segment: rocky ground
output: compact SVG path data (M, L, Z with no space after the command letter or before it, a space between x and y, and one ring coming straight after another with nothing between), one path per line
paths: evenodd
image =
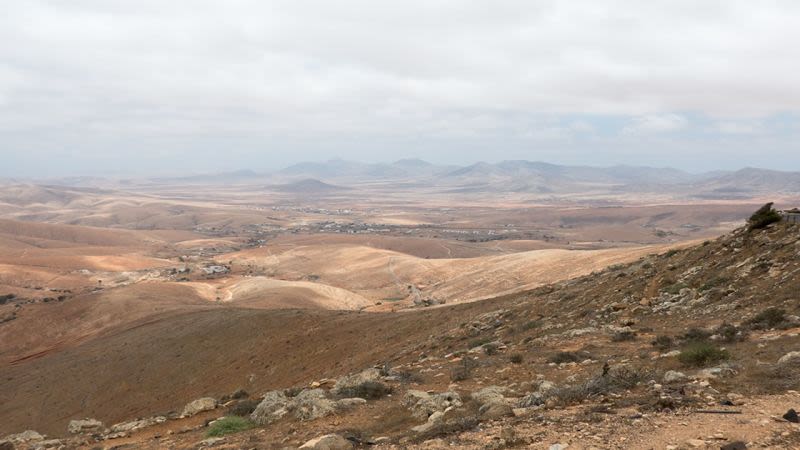
M342 376L333 368L329 377L261 392L235 391L223 397L191 399L182 409L159 416L136 418L116 425L91 419L70 422L66 437L50 440L31 430L4 438L0 449L55 448L169 448L272 449L291 448L336 449L466 448L483 449L518 448L573 449L800 448L800 426L795 410L800 409L800 227L774 224L759 230L740 229L715 240L682 250L647 256L630 264L609 267L602 272L471 306L436 308L436 314L452 314L451 320L408 337L408 341L359 370ZM397 324L420 319L424 311L392 315Z

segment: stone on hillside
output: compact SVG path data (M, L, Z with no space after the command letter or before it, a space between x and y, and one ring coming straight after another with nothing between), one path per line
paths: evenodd
M250 416L252 421L260 425L266 425L277 421L288 413L288 407L289 400L286 396L283 391L275 391L267 392L262 400Z
M336 401L336 410L347 410L367 403L366 399L360 398L345 398Z
M489 403L487 403L480 407L479 412L481 418L485 420L493 420L505 417L509 417L514 415L512 407L504 401L493 400Z
M300 449L319 450L349 450L353 448L353 444L342 436L335 434L329 434L310 440L298 448Z
M412 390L408 390L403 399L402 404L411 410L413 416L422 420L427 420L428 417L436 411L443 412L451 407L460 407L462 403L459 395L455 392L450 391L431 395L424 391Z
M741 441L734 441L721 446L719 450L747 450L747 445L745 442Z
M413 427L412 431L419 433L427 432L444 422L444 412L437 411L430 415L427 420L424 424Z
M103 423L95 419L86 418L88 419L76 420L71 420L68 425L68 432L72 434L76 434L90 432L95 432L101 430L103 427Z
M368 399L373 398L380 398L389 393L390 389L381 379L381 374L379 370L374 368L370 368L356 374L345 376L337 380L332 390L333 394L340 397L350 398L355 397Z
M310 389L304 390L291 400L290 408L295 416L295 417L301 420L314 420L328 415L334 413L337 409L337 404L332 400L328 399L324 390L320 389Z
M189 403L185 406L183 411L180 417L188 417L193 416L201 412L212 410L216 408L217 404L216 400L214 398L207 397L203 398L197 399Z
M166 417L160 416L154 417L115 424L109 429L113 433L125 433L134 431L149 427L158 424L166 422Z
M4 438L3 441L8 441L14 443L24 443L36 441L42 441L45 439L44 436L37 432L32 430L27 430L20 433L9 435Z
M478 391L471 393L470 397L474 400L480 405L483 405L495 401L502 401L505 399L504 395L508 390L507 388L499 386L491 385L493 386L488 386Z
M665 373L662 380L666 383L680 382L686 380L687 377L684 373L672 370L670 370Z
M778 364L789 364L798 361L800 361L800 351L793 351L784 355L778 360Z
M793 409L789 409L782 417L786 420L793 423L800 423L800 417L799 417L797 412Z

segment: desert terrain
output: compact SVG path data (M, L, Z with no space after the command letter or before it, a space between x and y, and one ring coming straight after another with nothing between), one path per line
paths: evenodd
M305 164L269 174L246 172L154 179L3 180L0 185L0 434L16 447L113 448L288 448L323 434L347 435L351 444L385 447L543 448L567 440L571 448L663 448L699 438L707 443L742 440L791 447L800 441L796 427L759 422L798 405L796 376L762 389L750 381L796 345L797 227L779 223L751 233L742 228L751 213L768 200L780 209L800 205L800 178L791 173L738 172L699 176L645 168L592 169L518 162L446 168L406 159L393 165ZM661 382L665 372L694 370L663 354L694 342L683 335L695 328L714 330L726 322L750 337L725 344L737 358L732 376L703 377L702 366L682 378L691 388ZM308 387L323 387L325 402L367 397L333 414L267 419L253 411L264 393L293 390L290 399ZM410 392L455 392L458 398L425 428L407 398ZM209 421L226 415L225 408L250 401L248 430L217 440L206 436ZM573 399L564 392L603 371L636 370L636 379ZM344 395L334 378L358 373L381 392ZM737 417L693 416L692 410L708 409L730 393L736 394ZM781 329L751 327L745 322L771 306L782 310ZM616 418L622 420L632 441L614 440L607 432ZM180 414L184 405L198 398L214 398L214 407ZM67 425L89 417L105 424L70 432ZM486 396L502 399L491 414L477 392L492 385ZM666 350L649 345L659 334L675 338ZM154 417L164 418L131 428L109 426ZM563 390L558 397L544 396L544 381ZM658 404L659 394L681 391L667 406ZM27 429L54 439L19 437ZM538 392L543 400L529 405L522 400Z

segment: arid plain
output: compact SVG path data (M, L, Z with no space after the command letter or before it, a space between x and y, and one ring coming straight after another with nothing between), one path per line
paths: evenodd
M4 380L0 393L0 435L30 428L56 436L64 434L68 420L90 415L112 423L173 408L212 389L223 391L239 386L258 391L317 374L361 367L370 361L369 351L353 352L343 311L372 317L363 326L384 330L383 317L438 311L457 305L521 293L676 249L687 248L735 229L767 199L760 190L713 199L687 195L685 188L637 190L614 183L552 190L498 188L477 190L415 181L351 176L320 182L313 173L272 179L243 174L138 181L64 180L49 183L8 180L0 186L0 297L0 371ZM241 356L222 362L218 350L243 338L231 329L259 328L252 321L264 321L265 340L293 344L264 365L253 366ZM162 356L185 351L195 356L187 367L171 366ZM790 189L768 198L791 207L798 197ZM319 339L342 343L320 355L315 346ZM297 343L298 333L314 339ZM405 330L407 338L422 330Z

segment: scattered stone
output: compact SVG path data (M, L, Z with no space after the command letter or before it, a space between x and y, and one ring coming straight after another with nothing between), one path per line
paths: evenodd
M166 417L162 416L158 416L149 418L136 420L117 424L111 426L110 431L113 433L126 433L138 430L162 423L166 422Z
M778 364L787 364L792 362L796 360L800 360L800 351L793 351L784 355L778 360Z
M201 412L212 410L217 407L217 403L215 399L209 397L205 397L193 401L186 405L180 417L190 417L195 415Z
M2 440L7 441L14 443L24 443L36 441L42 441L46 438L38 432L31 430L27 430L20 433L9 435Z
M729 443L725 444L720 447L720 450L746 450L748 445L744 442L740 441L736 441Z
M668 370L664 375L663 380L666 383L680 382L685 381L687 377L684 373L672 370Z
M798 413L793 409L789 409L782 417L786 420L793 423L800 423L800 417L798 417Z
M691 439L687 441L686 442L686 443L689 447L694 448L698 448L705 447L706 445L706 441L699 439Z
M411 410L413 416L421 420L426 420L432 414L437 411L444 412L447 408L463 406L459 394L451 391L431 395L424 391L412 390L408 390L403 399L402 404Z
M72 434L77 434L82 433L100 431L103 427L103 423L95 419L86 418L88 419L71 420L68 425L68 432Z
M513 408L504 401L500 402L496 401L494 402L488 403L480 407L479 412L481 418L485 420L495 420L504 417L514 416Z
M332 390L333 394L340 397L379 398L390 392L389 386L381 381L381 374L379 370L374 368L370 368L356 374L345 376L337 380Z
M294 414L297 419L304 420L314 420L331 414L335 412L337 408L336 402L327 398L325 391L321 389L311 389L300 392L297 396L293 398L289 408Z
M252 421L260 425L266 425L277 421L288 413L287 405L289 401L283 391L276 391L267 392L262 400L250 416Z
M335 434L329 434L310 440L298 448L300 449L323 450L349 450L353 448L353 444L342 436Z
M549 446L549 450L564 450L568 448L570 446L567 444L557 443Z
M203 440L199 444L200 447L203 448L213 447L224 442L226 438L222 437L214 437Z

